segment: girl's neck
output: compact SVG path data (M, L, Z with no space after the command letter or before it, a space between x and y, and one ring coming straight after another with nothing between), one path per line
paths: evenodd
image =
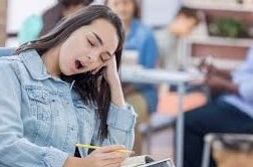
M48 51L42 55L42 60L44 64L46 67L48 73L53 76L58 77L60 76L59 61L59 48L57 47L55 48L53 48Z

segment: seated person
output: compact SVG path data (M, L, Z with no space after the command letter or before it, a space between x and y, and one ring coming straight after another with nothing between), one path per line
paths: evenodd
M178 70L183 65L182 62L182 58L183 54L182 45L180 42L180 38L183 38L189 35L194 30L197 25L199 21L196 10L191 9L183 7L178 11L178 12L174 20L167 27L160 29L156 30L156 33L155 33L160 53L161 58L159 64L160 63L162 67L168 70Z
M182 41L185 37L189 36L195 29L198 25L199 21L198 15L196 10L184 7L181 7L177 13L174 19L169 25L164 28L156 30L155 33L159 49L160 57L160 61L161 67L169 71L181 70L185 67L186 63L183 58L184 54L184 47ZM178 95L176 91L177 89L177 85L171 84L172 85L164 84L159 87L159 95L158 112L166 112L172 115L178 115L178 104L177 106ZM182 109L187 110L192 109L204 104L206 102L206 98L203 92L198 91L194 91L187 94L184 98Z
M155 39L152 30L146 26L142 24L139 18L139 8L136 0L106 0L105 5L109 6L112 10L118 14L122 21L126 32L126 39L124 49L134 50L138 52L138 63L145 68L155 68L157 64L158 58L158 51ZM157 107L157 90L154 85L144 84L123 84L124 94L127 101L134 106L139 116L138 115L137 121L138 123L147 121L150 113L155 112ZM134 148L136 154L141 154L141 144L142 146L141 136L137 130L136 135L136 142Z
M190 111L185 114L185 126L184 149L184 167L200 167L204 141L204 136L209 133L240 133L253 134L253 46L248 53L246 59L239 68L234 71L227 71L218 69L211 65L201 64L200 68L206 72L206 84L210 89L213 99L205 105L196 109ZM215 163L212 158L210 167L216 167Z
M46 34L50 30L55 27L55 26L63 17L67 16L76 11L88 5L94 1L92 0L58 0L58 3L44 12L42 16L38 15L32 15L27 18L22 25L21 29L18 34L19 42L22 43L34 40L38 38L40 36Z
M11 167L113 167L119 167L127 156L133 145L134 139L134 130L136 119L136 115L132 107L125 102L118 72L124 40L124 30L120 18L107 7L103 5L93 5L84 8L67 18L46 35L35 40L21 45L12 56L6 56L0 58L0 139L0 166ZM91 152L87 149L79 147L77 143L100 146Z

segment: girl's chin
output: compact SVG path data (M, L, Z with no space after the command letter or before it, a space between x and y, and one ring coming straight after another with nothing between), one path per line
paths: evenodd
M62 71L62 74L66 76L71 76L77 74L77 73L71 70L67 71Z

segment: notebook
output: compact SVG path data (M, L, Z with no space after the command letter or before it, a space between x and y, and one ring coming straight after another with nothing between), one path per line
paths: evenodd
M172 159L168 158L160 160L157 161L152 158L151 156L147 155L142 155L140 156L130 157L125 160L122 165L122 167L175 167L173 162Z

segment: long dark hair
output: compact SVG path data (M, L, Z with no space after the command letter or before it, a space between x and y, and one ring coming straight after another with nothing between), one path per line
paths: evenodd
M51 31L47 34L38 39L31 42L26 43L22 45L17 49L16 54L18 54L26 50L30 49L34 49L41 55L48 51L49 49L57 46L66 40L74 31L83 26L91 24L93 21L101 18L106 20L112 24L116 29L119 40L118 46L115 52L117 67L119 69L121 58L123 44L124 38L124 32L121 21L116 14L112 12L109 8L103 5L92 5L83 9L71 16L62 21L62 22ZM93 105L97 106L97 113L101 122L99 130L99 134L103 140L103 138L107 137L108 131L106 122L107 116L111 101L111 95L109 86L102 74L105 69L101 69L96 75L92 75L90 72L69 76L62 75L61 78L67 82L71 82L75 80L74 89L79 93L83 100L85 104L89 105Z
M136 1L138 0L131 0L134 5L134 10L133 17L136 18L140 18L141 17L141 13L138 2ZM104 3L106 5L108 5L108 1L110 0L105 0Z

